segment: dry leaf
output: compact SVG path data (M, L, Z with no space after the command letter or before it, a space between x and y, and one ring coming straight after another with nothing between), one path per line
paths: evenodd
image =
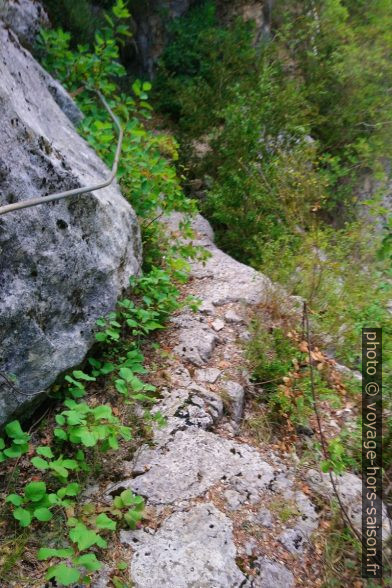
M222 361L218 363L218 365L219 367L225 369L223 368L228 368L230 367L230 363L226 361L222 360Z

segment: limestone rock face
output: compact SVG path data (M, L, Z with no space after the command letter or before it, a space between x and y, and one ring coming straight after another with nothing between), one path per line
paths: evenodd
M235 563L235 547L232 536L232 526L228 518L210 503L196 505L187 512L174 513L155 534L122 532L122 541L136 547L135 555L132 564L132 577L136 588L154 588L158 587L187 588L192 586L200 588L237 588L249 586L246 578Z
M40 28L49 25L48 17L40 2L36 0L0 0L0 16L8 27L10 27L18 37L21 43L29 47L33 45Z
M107 188L88 194L9 213L0 217L0 374L15 375L16 392L0 378L0 423L17 411L21 413L65 370L78 364L84 357L94 338L93 331L96 319L113 309L120 294L128 285L130 276L139 273L141 258L141 245L139 229L135 214L115 183ZM109 170L80 136L55 101L48 87L48 76L25 49L21 47L15 35L0 23L0 205L100 182L109 175Z

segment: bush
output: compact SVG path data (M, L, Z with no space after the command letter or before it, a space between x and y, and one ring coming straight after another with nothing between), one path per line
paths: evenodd
M169 27L169 43L162 56L158 70L155 85L155 95L159 109L169 114L178 122L180 131L192 137L196 137L221 121L220 109L230 102L230 88L240 81L248 79L256 70L256 53L252 45L252 27L239 19L231 29L227 30L218 26L214 2L207 1L191 10L184 18L175 20Z

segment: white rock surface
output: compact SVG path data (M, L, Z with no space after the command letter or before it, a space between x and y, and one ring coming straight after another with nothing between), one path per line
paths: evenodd
M64 371L81 362L94 339L95 321L113 309L120 294L129 285L129 277L139 272L141 260L141 244L139 228L134 212L115 184L94 193L69 198L6 214L0 218L0 371L15 375L19 395L2 382L0 386L0 422L6 421L17 409L26 411L26 402L36 398ZM26 50L22 48L14 34L3 26L0 19L0 205L68 189L98 183L109 175L109 170L80 136L54 100L48 89L48 76Z
M282 564L267 557L261 557L255 562L258 575L252 583L252 588L293 588L295 585L293 574Z
M206 503L192 507L189 511L176 513L167 519L155 534L122 532L121 541L129 544L135 549L131 570L131 578L135 588L244 588L249 584L235 562L236 551L232 536L232 526L230 520L212 504Z
M229 485L249 499L256 501L259 495L275 477L272 467L262 459L256 450L248 446L227 440L213 433L199 429L187 429L183 431L177 431L168 444L158 449L145 448L140 453L134 465L134 477L117 484L112 491L118 487L129 488L147 498L149 503L154 505L175 504L203 495L209 488L222 479Z
M17 35L21 43L30 47L32 46L41 27L49 26L49 20L45 10L40 2L36 0L0 0L0 16L8 27Z
M122 539L129 547L130 579L137 588L169 587L180 588L282 588L293 588L295 582L288 563L295 562L297 570L311 544L312 534L318 525L318 517L310 499L299 490L295 469L271 449L261 451L259 447L244 442L240 428L244 404L244 384L247 380L245 353L238 339L249 323L249 306L267 299L275 291L268 279L220 252L212 242L213 234L210 226L201 216L195 221L196 241L208 248L212 255L207 264L192 262L192 278L188 292L209 303L193 315L183 311L173 318L165 340L173 346L167 381L174 383L161 390L162 397L153 410L158 410L167 418L167 427L153 429L153 446L143 446L133 461L124 465L124 479L109 487L106 496L114 496L126 487L143 496L148 506L159 518L158 531L146 526L141 530L122 534ZM284 506L288 500L294 507L289 521L283 523L277 514L272 515L268 505L275 502ZM224 324L224 338L211 330L211 315ZM274 559L267 557L263 550L267 537L274 543ZM238 569L237 558L249 558L247 575ZM179 217L169 219L169 226L175 230ZM288 566L277 561L279 554Z

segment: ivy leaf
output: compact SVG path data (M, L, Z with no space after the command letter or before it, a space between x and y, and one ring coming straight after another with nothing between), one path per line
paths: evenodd
M31 459L31 463L37 468L40 469L45 470L49 468L49 465L47 461L39 457L34 457Z
M119 445L117 440L115 436L111 436L107 439L110 448L115 450L119 448Z
M62 462L63 467L68 468L66 469L74 470L78 468L78 464L75 460L69 459L64 459Z
M53 462L51 465L51 469L62 478L67 478L69 473L68 470L59 463Z
M56 579L56 581L65 586L69 586L79 580L81 573L75 568L68 567L65 563L61 563L57 565L50 568L49 569L46 575L47 580L54 578Z
M102 529L115 530L116 528L116 522L114 521L104 513L100 513L102 514L98 515L95 521L95 524L97 528Z
M23 502L22 497L16 494L11 494L7 496L5 502L13 504L15 506L20 506L22 503Z
M46 492L46 485L44 482L36 481L27 484L24 491L26 498L33 502L36 502L40 500L45 496Z
M65 431L59 428L55 428L54 431L54 435L58 438L65 441L68 439L67 435Z
M88 361L89 364L96 369L100 370L102 365L101 362L93 358L89 358Z
M120 379L119 379L115 381L115 386L118 392L121 394L127 395L128 393L128 389L126 384L124 380Z
M30 512L22 507L18 507L13 511L13 515L16 520L18 520L21 527L25 527L29 526L32 520L32 516Z
M121 378L123 378L127 383L132 382L134 375L131 369L127 368L128 367L124 367L119 370L119 374Z
M40 548L37 554L37 559L40 561L52 558L53 557L57 557L64 558L71 557L74 553L72 548L55 549L53 548Z
M14 445L4 450L4 455L5 455L10 458L16 458L22 455L23 451L21 447L15 446Z
M80 437L81 442L87 447L92 447L96 445L97 440L95 436L92 432L91 432L87 430L81 432Z
M73 376L77 379L87 381L96 381L96 377L92 377L86 374L82 371L78 370L72 372Z
M40 508L35 509L34 513L34 517L38 520L44 522L51 520L53 516L52 512L47 508L42 507Z
M96 419L110 419L112 416L112 412L111 408L107 405L102 405L95 407L93 410L94 415Z
M88 571L95 572L93 571L98 571L102 566L101 562L98 561L95 554L91 553L87 553L89 554L84 554L78 557L74 562L77 565L82 566Z
M88 529L83 523L77 522L73 529L70 529L69 536L72 541L77 544L79 550L82 551L96 544L101 547L106 547L106 542L98 534L93 531Z
M59 495L60 490L64 490L64 495L71 496L75 496L79 494L80 492L80 486L78 483L74 482L69 484L64 488L59 490L58 493Z
M114 364L110 363L105 363L101 369L101 373L105 375L106 375L114 371L115 369L115 368Z
M6 425L5 430L8 436L15 439L16 438L20 438L25 436L25 434L21 428L20 424L18 420L14 420Z
M57 424L61 425L61 426L65 424L66 420L64 416L61 414L57 414L59 415L56 415L55 419L57 423Z
M136 510L140 511L144 509L145 504L144 500L142 496L135 495L133 498L133 502Z
M46 446L41 446L37 448L36 451L38 454L50 459L54 457L54 455L50 447Z
M145 385L145 383L135 376L134 376L131 383L132 389L137 393L144 389Z
M124 490L120 495L120 497L124 506L130 506L132 505L134 500L134 496L131 491L132 490L126 489L128 490Z
M129 510L126 514L125 512L124 518L127 523L131 529L135 529L137 525L138 522L143 518L143 514L139 511L133 510Z

